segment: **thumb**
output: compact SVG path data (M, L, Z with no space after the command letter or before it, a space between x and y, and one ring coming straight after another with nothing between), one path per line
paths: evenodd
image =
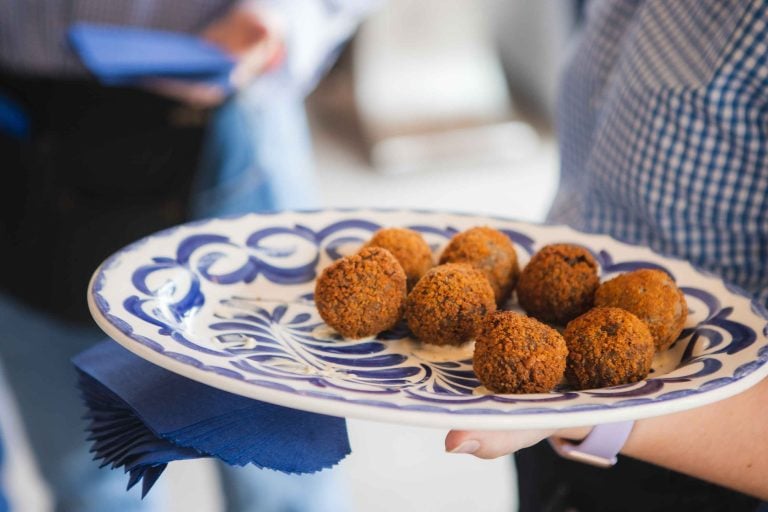
M520 449L528 447L554 434L555 430L531 430L509 431L469 431L451 430L445 438L445 448L447 452L471 454L482 459L492 459L511 454Z

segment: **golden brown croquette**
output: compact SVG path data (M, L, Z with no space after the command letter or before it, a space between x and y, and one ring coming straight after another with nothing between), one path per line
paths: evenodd
M481 272L467 264L448 264L435 267L425 274L408 295L405 314L409 328L422 342L440 345L459 345L475 337L479 332L482 320L487 313L495 311L496 307L493 290L485 277Z
M563 337L554 329L532 318L509 311L498 311L485 317L480 335L476 338L473 366L476 375L486 388L495 393L544 393L549 391L563 379L568 351Z
M651 334L646 324L631 313L622 309L609 307L597 307L571 321L565 329L564 336L568 349L568 357L566 375L571 384L579 389L590 389L636 382L645 378L650 371L655 348Z
M381 247L391 252L400 263L406 273L408 289L412 289L416 283L434 264L430 247L419 233L410 229L393 227L395 228L384 228L377 231L365 247Z
M386 249L372 247L363 249L354 255L342 258L325 269L316 282L314 299L320 315L326 323L347 338L361 338L377 334L394 326L402 316L406 297L406 275L396 258Z
M504 233L490 227L484 226L469 229L455 235L444 250L440 258L440 263L468 263L484 273L492 286L497 304L502 304L509 296L516 284L519 276L519 269L517 256L513 243Z
M669 347L680 335L687 319L688 307L683 293L667 273L657 269L638 269L618 276L602 284L595 293L595 305L616 307L624 309L632 313L647 324L652 335L657 350L663 350Z
M579 246L568 244L552 244L544 247L534 255L521 273L517 289L518 300L521 307L530 315L542 321L562 325L585 312L592 306L595 292L599 284L598 265L589 251Z

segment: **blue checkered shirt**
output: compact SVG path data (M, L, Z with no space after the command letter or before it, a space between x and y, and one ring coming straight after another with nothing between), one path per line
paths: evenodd
M549 218L588 231L608 233L621 240L647 245L659 252L684 258L757 295L764 303L768 296L768 59L768 1L732 0L610 0L589 4L585 28L564 75L558 108L562 163L561 186Z

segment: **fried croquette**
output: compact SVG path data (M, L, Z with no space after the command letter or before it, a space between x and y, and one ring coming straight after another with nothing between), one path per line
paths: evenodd
M564 336L568 349L566 375L570 383L579 389L590 389L636 382L645 378L650 371L655 348L651 334L646 324L634 315L623 309L610 307L597 307L569 322L565 330Z
M618 276L601 284L595 295L595 305L622 308L632 313L647 324L652 335L657 350L665 350L680 336L687 318L688 308L684 295L667 273L657 269L638 269Z
M519 272L518 258L513 243L505 234L495 229L483 226L475 227L457 234L453 237L442 253L439 263L468 263L484 273L492 286L497 304L501 304L507 299L517 283Z
M314 299L320 315L326 323L347 338L360 338L370 336L393 327L402 317L407 293L405 272L395 257L386 249L372 247L363 249L354 255L342 258L325 269L316 282Z
M426 273L410 293L406 301L405 317L409 328L422 342L438 345L459 345L473 338L479 333L484 315L497 310L493 290L484 275L478 270L468 264L448 264L435 267Z
M481 332L476 340L473 361L474 372L485 387L496 393L541 393L548 392L563 379L568 351L564 338L554 329L532 318L509 311L499 311L486 316L483 322Z
M517 288L517 295L520 306L530 315L542 321L562 325L589 310L592 306L595 292L599 285L598 268L597 263L589 251L579 246L567 244L552 244L544 247L534 255L521 273Z
M407 276L407 286L410 291L416 283L434 264L431 249L419 232L403 228L385 228L377 231L365 247L381 247L391 252L400 263Z

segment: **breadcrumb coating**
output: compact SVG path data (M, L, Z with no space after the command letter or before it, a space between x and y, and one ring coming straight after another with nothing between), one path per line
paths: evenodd
M563 337L554 329L532 318L509 311L498 311L487 316L484 320L481 333L476 339L473 366L476 375L486 388L495 393L543 393L548 392L563 379L568 351Z
M420 233L409 229L393 227L395 228L384 228L377 231L365 247L381 247L391 252L399 262L406 274L408 290L412 289L418 281L434 264L431 249Z
M405 314L409 328L422 342L440 345L459 345L473 338L479 333L482 321L485 315L496 310L493 290L485 277L481 272L467 264L448 264L435 267L425 274L407 297Z
M399 321L403 314L406 296L406 275L396 258L386 249L372 247L363 249L356 254L341 259L324 269L316 282L314 299L320 315L326 323L347 338L360 338L374 335L391 328Z
M595 295L595 305L617 307L629 311L646 323L650 330L657 350L666 350L680 335L687 319L688 309L683 292L678 288L673 280L666 272L656 269L638 269L618 276L601 284Z
M552 244L544 247L533 256L521 273L517 289L518 300L521 307L530 315L544 322L563 325L590 309L593 304L594 294L599 285L598 266L593 256L584 247L568 244Z
M568 358L566 372L568 380L578 389L590 389L636 382L645 378L650 371L655 349L651 334L645 323L626 310L610 307L597 307L571 321L565 329L564 336L568 349Z
M492 286L497 304L501 304L507 299L517 283L519 272L518 258L513 243L504 233L490 227L483 226L469 229L455 235L444 250L440 258L440 263L468 263L484 273Z

